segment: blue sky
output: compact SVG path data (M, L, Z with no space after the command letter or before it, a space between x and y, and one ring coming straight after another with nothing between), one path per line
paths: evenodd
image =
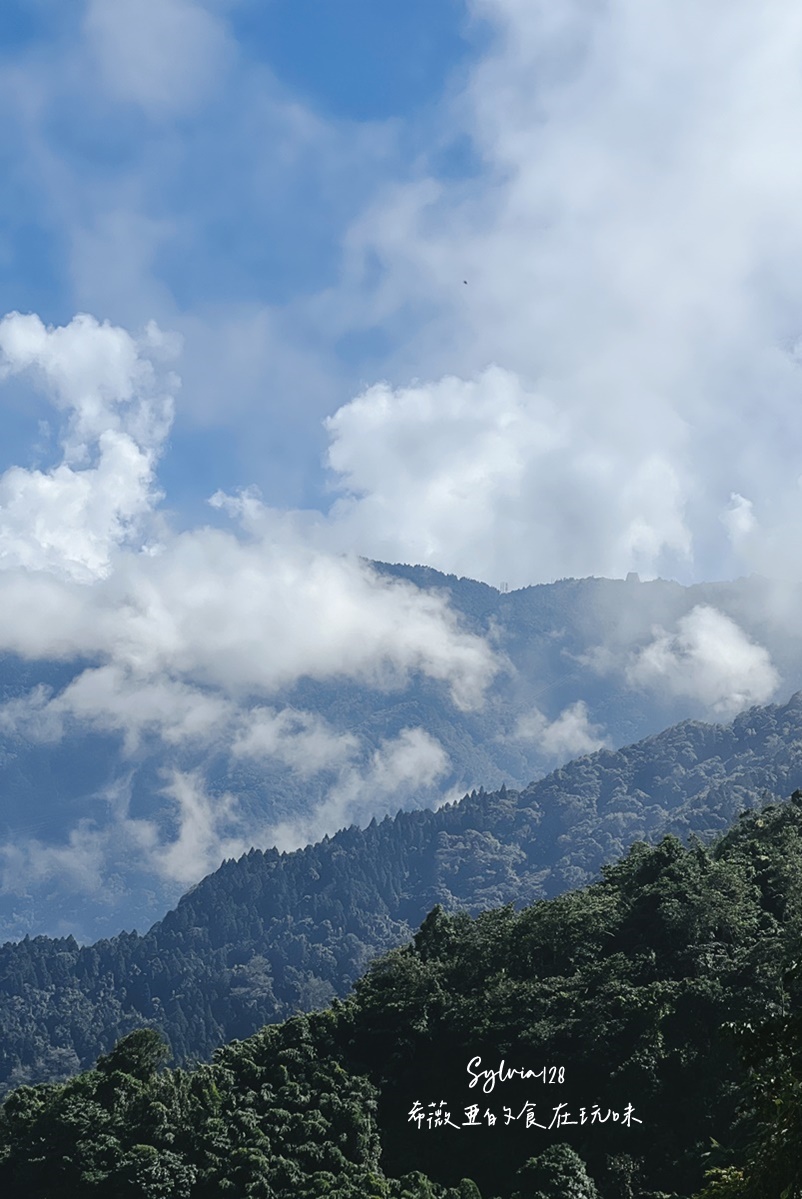
M64 327L80 312L139 336L150 320L181 341L174 368L181 381L169 436L158 449L159 505L175 531L224 520L207 502L213 494L257 487L267 508L317 527L318 542L335 551L415 561L515 586L571 575L660 574L686 581L775 568L796 521L799 434L784 429L798 396L800 181L792 160L800 116L792 53L797 33L793 5L775 0L759 16L742 0L719 38L715 6L570 2L558 16L549 5L518 0L292 0L76 0L9 1L2 8L0 306ZM57 466L60 429L32 371L13 373L0 393L4 465ZM757 442L752 432L756 410L767 415Z
M440 130L439 104L488 41L489 26L454 0L385 5L362 0L213 4L18 4L10 0L1 14L5 99L17 118L5 126L2 148L6 186L2 214L2 311L37 312L47 324L66 324L78 310L134 329L154 318L175 328L195 322L195 335L207 341L211 322L221 340L246 341L252 362L228 385L239 392L240 422L229 419L225 363L214 383L218 395L192 396L206 364L192 365L192 333L180 372L188 379L161 472L171 500L186 520L211 517L204 500L216 490L257 482L269 501L282 505L327 502L322 489L323 417L345 400L372 357L385 351L390 337L379 328L345 330L336 337L304 317L303 301L339 282L344 234L370 196L389 183L414 178L431 155L451 178L474 171L468 139ZM300 356L317 355L300 401L293 394L294 363L289 352L278 381L272 377L269 346L259 352L259 316L285 326ZM4 440L6 465L24 460L34 423L13 414ZM160 38L175 40L178 65L157 51ZM130 60L115 84L120 55ZM29 411L42 406L30 395Z
M802 559L802 159L802 17L796 0L564 0L28 0L0 5L0 559L0 653L74 664L75 679L56 693L35 689L0 706L0 722L46 744L80 729L118 734L123 754L153 733L164 747L219 743L219 752L340 772L324 811L307 814L310 829L348 821L381 779L413 796L446 771L447 753L421 728L378 748L281 703L298 679L345 680L382 692L418 675L435 681L460 709L477 708L503 665L493 645L460 629L443 597L380 581L363 559L418 563L512 588L568 577L666 576L686 583L751 573L798 578ZM77 823L65 845L0 844L15 878L101 877L111 837L182 885L223 853L225 818L194 774L166 790L163 808L181 823L177 841L133 820L120 799L103 828ZM593 651L595 664L640 687L632 656L646 663L650 687L693 678L705 703L763 701L776 692L779 665L729 617L697 607L684 625ZM526 716L532 731L567 718L579 751L591 736L576 708ZM795 609L780 594L769 619L792 620Z

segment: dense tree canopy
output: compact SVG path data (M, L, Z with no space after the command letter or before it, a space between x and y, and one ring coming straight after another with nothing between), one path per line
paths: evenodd
M143 1029L126 1037L91 1070L66 1083L19 1087L0 1112L0 1191L10 1196L172 1196L201 1199L214 1195L364 1199L662 1199L704 1194L705 1199L793 1199L800 1195L799 1137L802 1133L802 981L796 964L802 930L802 804L795 799L747 813L711 847L666 836L655 846L638 843L595 884L515 911L511 904L472 916L435 906L410 944L392 950L368 969L346 1000L312 1015L297 1016L216 1052L213 1062L190 1071L163 1069L159 1035Z
M683 841L692 833L706 840L768 794L787 794L802 783L802 695L785 705L754 709L725 727L688 722L616 753L604 751L576 761L522 791L476 792L435 812L404 812L361 830L353 827L295 853L253 851L205 879L144 937L131 932L81 948L74 939L29 938L0 948L0 1087L66 1078L110 1049L118 1037L143 1024L162 1030L178 1063L208 1060L215 1047L300 1011L314 1010L345 994L375 956L405 941L433 906L474 912L511 902L518 907L583 884L636 841L650 842L669 832ZM664 915L666 945L685 933Z

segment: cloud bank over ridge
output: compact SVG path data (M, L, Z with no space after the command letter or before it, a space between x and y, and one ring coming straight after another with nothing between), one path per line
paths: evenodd
M46 745L88 728L118 734L131 764L152 738L179 754L215 744L243 765L273 760L300 777L325 780L326 806L280 830L288 838L367 814L370 794L380 804L440 785L449 753L425 729L403 726L377 747L276 696L300 680L339 681L393 695L411 679L444 688L457 711L479 711L490 684L510 667L496 648L460 627L443 598L379 576L362 559L414 562L516 588L568 576L667 576L689 582L750 572L799 576L802 352L802 76L802 20L792 0L720 5L689 0L552 5L543 0L467 0L462 17L484 33L432 104L393 119L357 120L327 112L284 80L278 64L237 34L237 5L220 0L89 1L44 44L0 64L0 95L11 118L1 136L29 190L24 207L47 233L58 277L39 287L41 316L12 313L0 322L0 394L45 392L55 412L54 461L31 467L20 452L0 473L0 651L83 665L61 689L40 686L0 707L0 727ZM121 845L176 881L263 830L199 775L180 768L161 781L170 837L119 790L107 802L114 833L81 823L66 846L8 844L8 878L62 870L95 881ZM773 697L783 684L783 665L733 616L702 602L681 618L599 649L595 662L637 691L700 704L712 716ZM607 735L582 700L566 696L556 712L532 708L507 733L560 753L588 752ZM793 601L776 589L766 614L792 640L798 627ZM60 290L61 316L45 308Z
M302 777L331 772L330 798L305 824L321 833L354 818L365 794L396 804L443 775L449 760L441 746L421 729L410 728L367 756L358 736L333 730L314 713L260 704L301 679L354 681L379 691L400 689L414 673L445 685L458 709L476 708L502 662L482 639L462 630L443 598L377 575L362 559L317 548L269 513L256 530L203 527L175 534L159 510L154 466L169 434L173 399L159 384L159 358L175 349L154 325L138 340L119 328L82 315L63 328L46 328L38 318L11 314L0 323L0 370L6 377L24 371L47 392L63 418L60 459L47 470L12 467L0 477L0 598L5 612L0 648L33 660L94 661L57 693L41 685L0 707L0 728L37 743L57 743L81 727L122 734L124 752L133 758L148 734L171 746L218 746L238 759L275 759ZM175 771L162 790L177 817L175 836L165 842L156 823L132 816L124 797L112 803L113 829L81 825L61 850L38 842L4 848L8 877L43 877L47 870L83 876L84 886L97 884L102 857L116 841L165 877L184 884L259 839L287 838L288 829L249 826L233 796L207 796L200 774ZM170 372L164 381L175 391L179 380Z

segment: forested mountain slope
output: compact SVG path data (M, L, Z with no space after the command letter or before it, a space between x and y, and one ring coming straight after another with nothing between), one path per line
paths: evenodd
M664 834L709 836L724 830L743 808L802 786L802 694L785 704L753 709L724 726L687 722L618 752L602 751L574 762L520 792L475 793L438 811L404 812L361 830L353 827L306 849L289 854L253 851L210 875L144 936L128 933L81 948L74 939L29 938L0 948L0 1079L4 1085L66 1076L90 1062L130 1028L149 1023L164 1030L179 1061L204 1059L223 1041L249 1035L263 1024L316 1008L345 993L374 956L402 942L435 904L472 911L510 902L520 906L590 881L603 865L638 840L653 841Z
M711 847L667 837L653 848L639 842L595 884L514 912L512 905L471 916L432 909L413 941L375 962L344 1003L276 1025L218 1051L213 1062L191 1073L157 1070L164 1051L154 1030L133 1032L91 1071L64 1085L18 1089L0 1110L0 1186L9 1199L53 1199L130 1194L199 1199L225 1194L293 1199L679 1199L706 1190L703 1199L795 1199L802 1188L802 983L796 963L802 931L802 792L789 801L746 813Z
M415 585L433 606L440 595L464 634L499 666L482 703L472 709L457 706L447 681L418 668L360 679L309 671L285 686L231 697L210 687L197 693L130 690L135 684L103 661L33 662L9 654L0 657L0 941L42 932L93 941L130 927L147 928L177 902L182 892L232 853L225 844L294 847L352 820L361 826L396 810L429 807L479 786L521 788L561 764L599 747L627 745L687 718L724 719L752 703L786 699L802 685L802 641L798 625L799 600L756 577L689 587L663 580L566 579L510 592L428 568L371 563L377 575ZM181 837L191 802L206 821L193 861L188 862ZM217 704L220 719L202 724ZM207 730L193 737L192 719Z

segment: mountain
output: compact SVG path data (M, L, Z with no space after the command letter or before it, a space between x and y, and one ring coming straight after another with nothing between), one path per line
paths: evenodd
M321 1012L294 1017L217 1051L213 1062L190 1072L159 1069L168 1050L152 1028L128 1034L89 1071L63 1085L20 1088L0 1108L0 1188L9 1199L111 1199L126 1194L202 1199L224 1194L292 1199L678 1199L767 1199L801 1193L799 1137L802 1132L802 972L797 961L802 928L802 791L789 802L750 810L709 847L667 836L654 847L637 843L595 883L515 912L511 905L471 916L434 907L411 942L376 961L346 999Z
M722 719L769 699L785 700L802 685L802 641L798 628L799 594L757 577L688 587L665 581L569 579L510 592L422 567L366 563L384 581L415 587L429 605L444 602L462 636L494 658L498 670L479 706L458 705L446 680L423 668L352 679L307 673L275 691L228 695L209 684L138 680L104 660L36 661L5 654L0 665L0 938L70 934L87 943L129 927L147 927L173 906L187 886L251 846L296 848L352 822L362 826L395 810L435 806L479 787L521 789L557 766L600 747L626 745L685 719ZM442 646L422 644L421 654L437 656Z
M637 842L652 842L666 835L707 839L725 830L741 811L802 787L802 692L785 704L752 709L725 726L688 721L618 752L603 750L575 761L520 791L475 792L436 811L401 812L363 830L353 827L293 853L252 850L237 861L230 860L182 898L177 907L143 936L129 932L82 948L74 939L27 938L0 948L0 1080L5 1086L67 1076L109 1050L118 1037L143 1023L163 1030L179 1062L205 1059L224 1041L248 1036L264 1024L321 1006L347 993L373 957L403 942L434 905L474 912L508 902L521 906L590 882L604 865Z

